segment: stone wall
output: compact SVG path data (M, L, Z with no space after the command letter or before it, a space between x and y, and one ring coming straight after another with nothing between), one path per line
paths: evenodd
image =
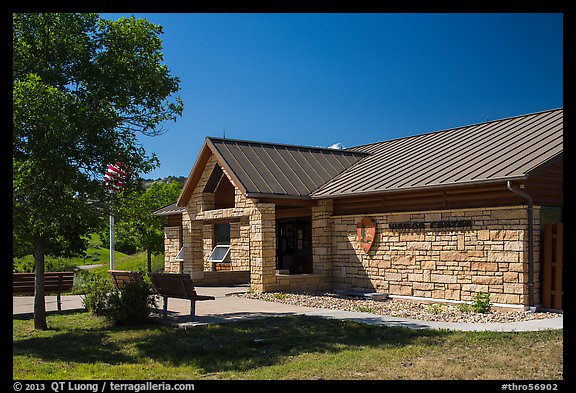
M369 253L365 254L357 242L356 224L363 216L349 216L333 217L332 250L332 275L334 288L384 292L388 294L461 301L471 301L479 291L491 293L491 302L516 305L528 305L528 249L527 210L525 206L504 207L370 215L377 227L376 239ZM419 229L390 230L390 222L427 222L443 220L472 220L472 226L468 228L440 229ZM538 209L535 213L535 234L539 233ZM538 258L538 243L536 242L535 258Z
M181 231L181 227L177 226L169 227L168 226L164 228L164 244L165 266L165 272L176 273L180 270L180 261L176 261L175 259L182 246L180 241Z
M240 270L236 271L205 271L202 279L194 281L196 285L207 286L230 286L240 284L246 284L249 280L250 272L245 270Z

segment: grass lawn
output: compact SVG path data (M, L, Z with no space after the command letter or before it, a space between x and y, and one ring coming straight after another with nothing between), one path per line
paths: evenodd
M559 380L563 378L563 331L508 333L482 332L456 332L379 327L352 322L301 316L277 317L198 327L185 330L153 324L136 328L113 328L103 319L87 313L48 315L49 331L35 331L31 320L13 320L13 379L194 379L452 379Z

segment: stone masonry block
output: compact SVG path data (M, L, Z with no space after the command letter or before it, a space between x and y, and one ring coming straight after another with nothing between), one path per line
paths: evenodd
M457 276L453 275L435 274L431 274L431 281L437 283L456 283L457 281Z

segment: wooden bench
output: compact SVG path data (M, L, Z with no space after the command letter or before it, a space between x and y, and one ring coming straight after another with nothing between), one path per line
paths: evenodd
M113 270L108 270L111 279L114 286L118 289L122 289L126 284L135 280L142 281L143 279L140 272L135 271Z
M191 301L190 310L190 315L193 319L195 315L195 305L196 301L215 300L214 296L198 295L196 292L191 278L189 274L154 273L151 273L150 276L152 286L156 293L163 297L164 302L163 307L163 317L167 317L168 298L174 298L187 299Z
M74 272L44 272L44 290L46 294L57 294L57 307L58 311L61 311L61 294L69 291L73 288ZM35 291L35 273L13 273L13 294L26 295L33 295Z

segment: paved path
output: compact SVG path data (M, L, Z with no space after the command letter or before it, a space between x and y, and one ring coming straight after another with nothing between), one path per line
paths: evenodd
M169 299L168 312L168 319L163 319L158 317L158 321L175 325L182 328L190 328L194 326L216 323L221 323L272 316L293 315L303 315L350 320L359 322L385 326L399 326L417 329L444 329L468 331L532 331L563 328L563 316L548 319L508 323L453 323L424 321L358 312L312 308L258 300L226 295L231 293L247 291L247 287L196 287L198 294L215 296L216 300L212 301L202 301L196 303L196 317L192 321L189 316L190 301L179 299ZM33 310L33 296L13 297L13 313L15 317L31 317ZM81 296L77 295L62 296L62 311L83 310ZM46 296L46 308L49 313L56 310L56 296ZM157 307L162 308L162 300L160 300Z
M90 265L79 265L78 268L82 270L91 270L104 266L104 264L92 264Z

